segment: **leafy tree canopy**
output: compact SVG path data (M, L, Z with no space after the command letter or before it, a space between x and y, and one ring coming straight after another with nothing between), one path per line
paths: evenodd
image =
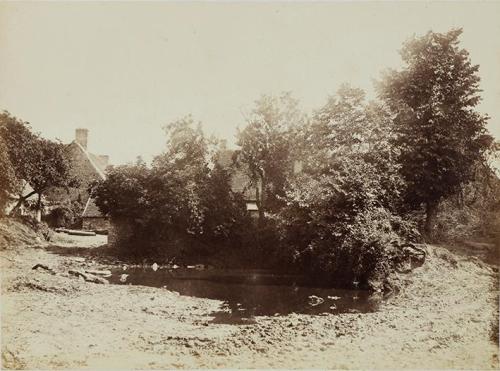
M323 107L316 111L306 132L305 150L303 157L305 164L302 172L290 178L285 197L286 205L279 214L283 246L306 271L312 272L323 279L349 285L354 278L365 284L378 274L388 274L390 263L390 249L394 241L398 242L401 236L409 236L415 233L411 225L403 220L398 214L400 198L399 192L404 183L400 175L394 152L390 144L391 135L389 114L382 106L364 101L364 91L344 85Z
M12 116L7 112L3 112L0 116L0 135L3 139L6 147L8 155L17 179L26 181L33 188L35 193L39 195L38 208L39 215L41 208L40 201L43 193L51 187L66 187L74 182L70 175L70 163L68 158L65 154L64 147L62 143L52 141L42 138L37 134L33 133L28 123L22 121ZM28 197L33 194L29 194L19 200L19 206Z
M406 200L411 207L417 208L423 203L427 205L427 232L431 226L431 217L437 205L443 198L455 193L466 183L474 178L474 168L477 162L485 162L484 153L491 144L492 139L487 133L485 127L488 117L478 112L476 107L480 100L478 65L472 64L468 51L459 47L459 40L462 30L458 29L443 34L430 32L421 37L411 39L404 44L401 54L405 67L399 71L390 71L379 86L380 97L386 102L394 114L394 128L397 136L394 142L400 152L399 161L402 165L401 172L408 184Z
M2 214L4 209L8 202L11 195L17 191L18 186L19 182L15 175L15 172L9 157L8 153L8 149L2 137L0 135L0 215Z
M292 170L293 154L295 139L298 134L298 129L303 127L306 122L306 118L299 108L298 101L292 97L290 93L284 93L280 96L271 96L263 95L255 102L255 106L244 128L237 133L237 143L241 148L239 153L238 160L247 171L255 186L259 186L260 192L257 199L262 216L265 210L276 210L279 196L283 195L283 189L287 176Z
M231 191L229 172L219 165L211 163L212 151L216 151L213 142L205 137L199 124L195 124L191 117L187 117L166 126L167 146L165 152L155 158L151 167L146 166L143 162L113 168L108 171L107 179L98 183L94 191L98 207L113 217L130 219L134 224L134 240L138 245L158 251L177 242L179 247L185 244L194 246L222 244L237 243L238 237L235 233L235 228L242 228L241 222L247 217L242 199Z

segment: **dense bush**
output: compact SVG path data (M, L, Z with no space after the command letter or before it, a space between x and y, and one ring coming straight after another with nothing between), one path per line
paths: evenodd
M287 196L287 206L281 213L282 223L283 245L301 268L322 281L346 286L356 282L365 284L382 269L388 275L390 271L390 259L394 248L406 239L416 239L418 235L414 226L398 215L395 209L386 200L390 196L382 183L385 174L372 165L359 158L355 160L351 158L339 164L329 172L324 174L318 179L310 175L302 175L291 184ZM337 162L343 161L337 158Z
M290 181L286 197L287 205L280 214L283 246L302 268L322 281L350 286L354 282L366 284L377 274L387 275L390 270L390 259L394 249L403 239L414 239L417 235L415 228L400 216L400 193L405 181L399 176L399 166L394 160L395 156L389 142L390 129L386 114L382 108L364 102L364 96L361 91L344 86L315 116L308 130L308 155L304 157L304 171Z
M210 143L191 119L187 118L174 123L167 128L168 138L167 151L155 159L150 168L140 161L136 164L117 167L110 170L106 180L99 183L94 190L97 204L102 211L114 218L124 218L132 223L134 232L126 247L138 254L161 253L172 255L196 255L200 256L213 254L218 249L238 247L242 242L245 228L250 224L241 196L231 191L229 172L212 159L214 155L209 148Z
M432 232L432 237L435 241L444 242L459 242L472 239L488 242L500 243L500 181L490 169L482 167L476 176L475 181L469 183L462 188L461 192L445 199L439 207L436 219L436 225Z

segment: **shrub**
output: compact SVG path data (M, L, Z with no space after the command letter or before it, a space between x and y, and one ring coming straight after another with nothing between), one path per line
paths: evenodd
M392 256L396 253L393 249L405 239L415 239L418 234L414 225L401 218L389 202L390 196L382 181L384 175L372 164L366 162L360 157L354 161L345 159L344 163L336 165L336 170L318 177L307 175L301 177L291 184L287 196L287 206L281 214L281 228L283 245L301 268L323 283L351 286L355 281L366 287L375 274L386 276L390 273Z
M83 206L77 199L71 202L67 202L52 209L48 215L44 218L47 223L52 227L64 227L69 228L78 226L81 222L81 217L83 210Z
M458 242L470 239L482 240L496 242L500 241L500 180L493 174L486 173L478 177L475 181L468 184L463 188L461 193L448 198L443 201L439 207L436 219L436 224L432 235L433 241L444 242Z

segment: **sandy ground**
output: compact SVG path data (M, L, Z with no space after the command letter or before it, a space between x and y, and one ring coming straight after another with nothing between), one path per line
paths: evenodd
M64 368L113 369L228 368L370 368L448 368L485 369L498 368L498 325L498 270L471 257L452 254L443 248L430 247L431 256L423 266L400 278L404 286L402 292L388 299L377 313L314 316L294 314L280 317L257 317L256 324L246 325L214 324L211 315L222 303L213 300L181 296L165 289L122 285L102 285L85 282L65 274L69 269L87 267L102 268L99 262L54 252L46 248L28 248L0 251L1 277L1 347L3 368L52 369ZM105 241L99 236L95 238L59 238L59 244L71 251L70 246L96 246ZM48 264L63 275L52 275L46 271L30 269L37 263Z

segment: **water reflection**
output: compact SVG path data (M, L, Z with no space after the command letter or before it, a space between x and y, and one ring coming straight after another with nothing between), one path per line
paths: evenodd
M123 271L115 271L110 279L111 283L141 285L165 288L183 295L219 300L223 302L218 312L213 313L215 323L239 323L246 324L253 323L253 316L270 315L286 315L292 313L314 314L376 311L381 298L372 295L368 292L360 290L348 290L327 288L309 287L305 277L289 275L282 275L260 270L206 270L182 269L170 270L162 269L155 271L151 269L131 268L127 270L127 279L123 281Z

